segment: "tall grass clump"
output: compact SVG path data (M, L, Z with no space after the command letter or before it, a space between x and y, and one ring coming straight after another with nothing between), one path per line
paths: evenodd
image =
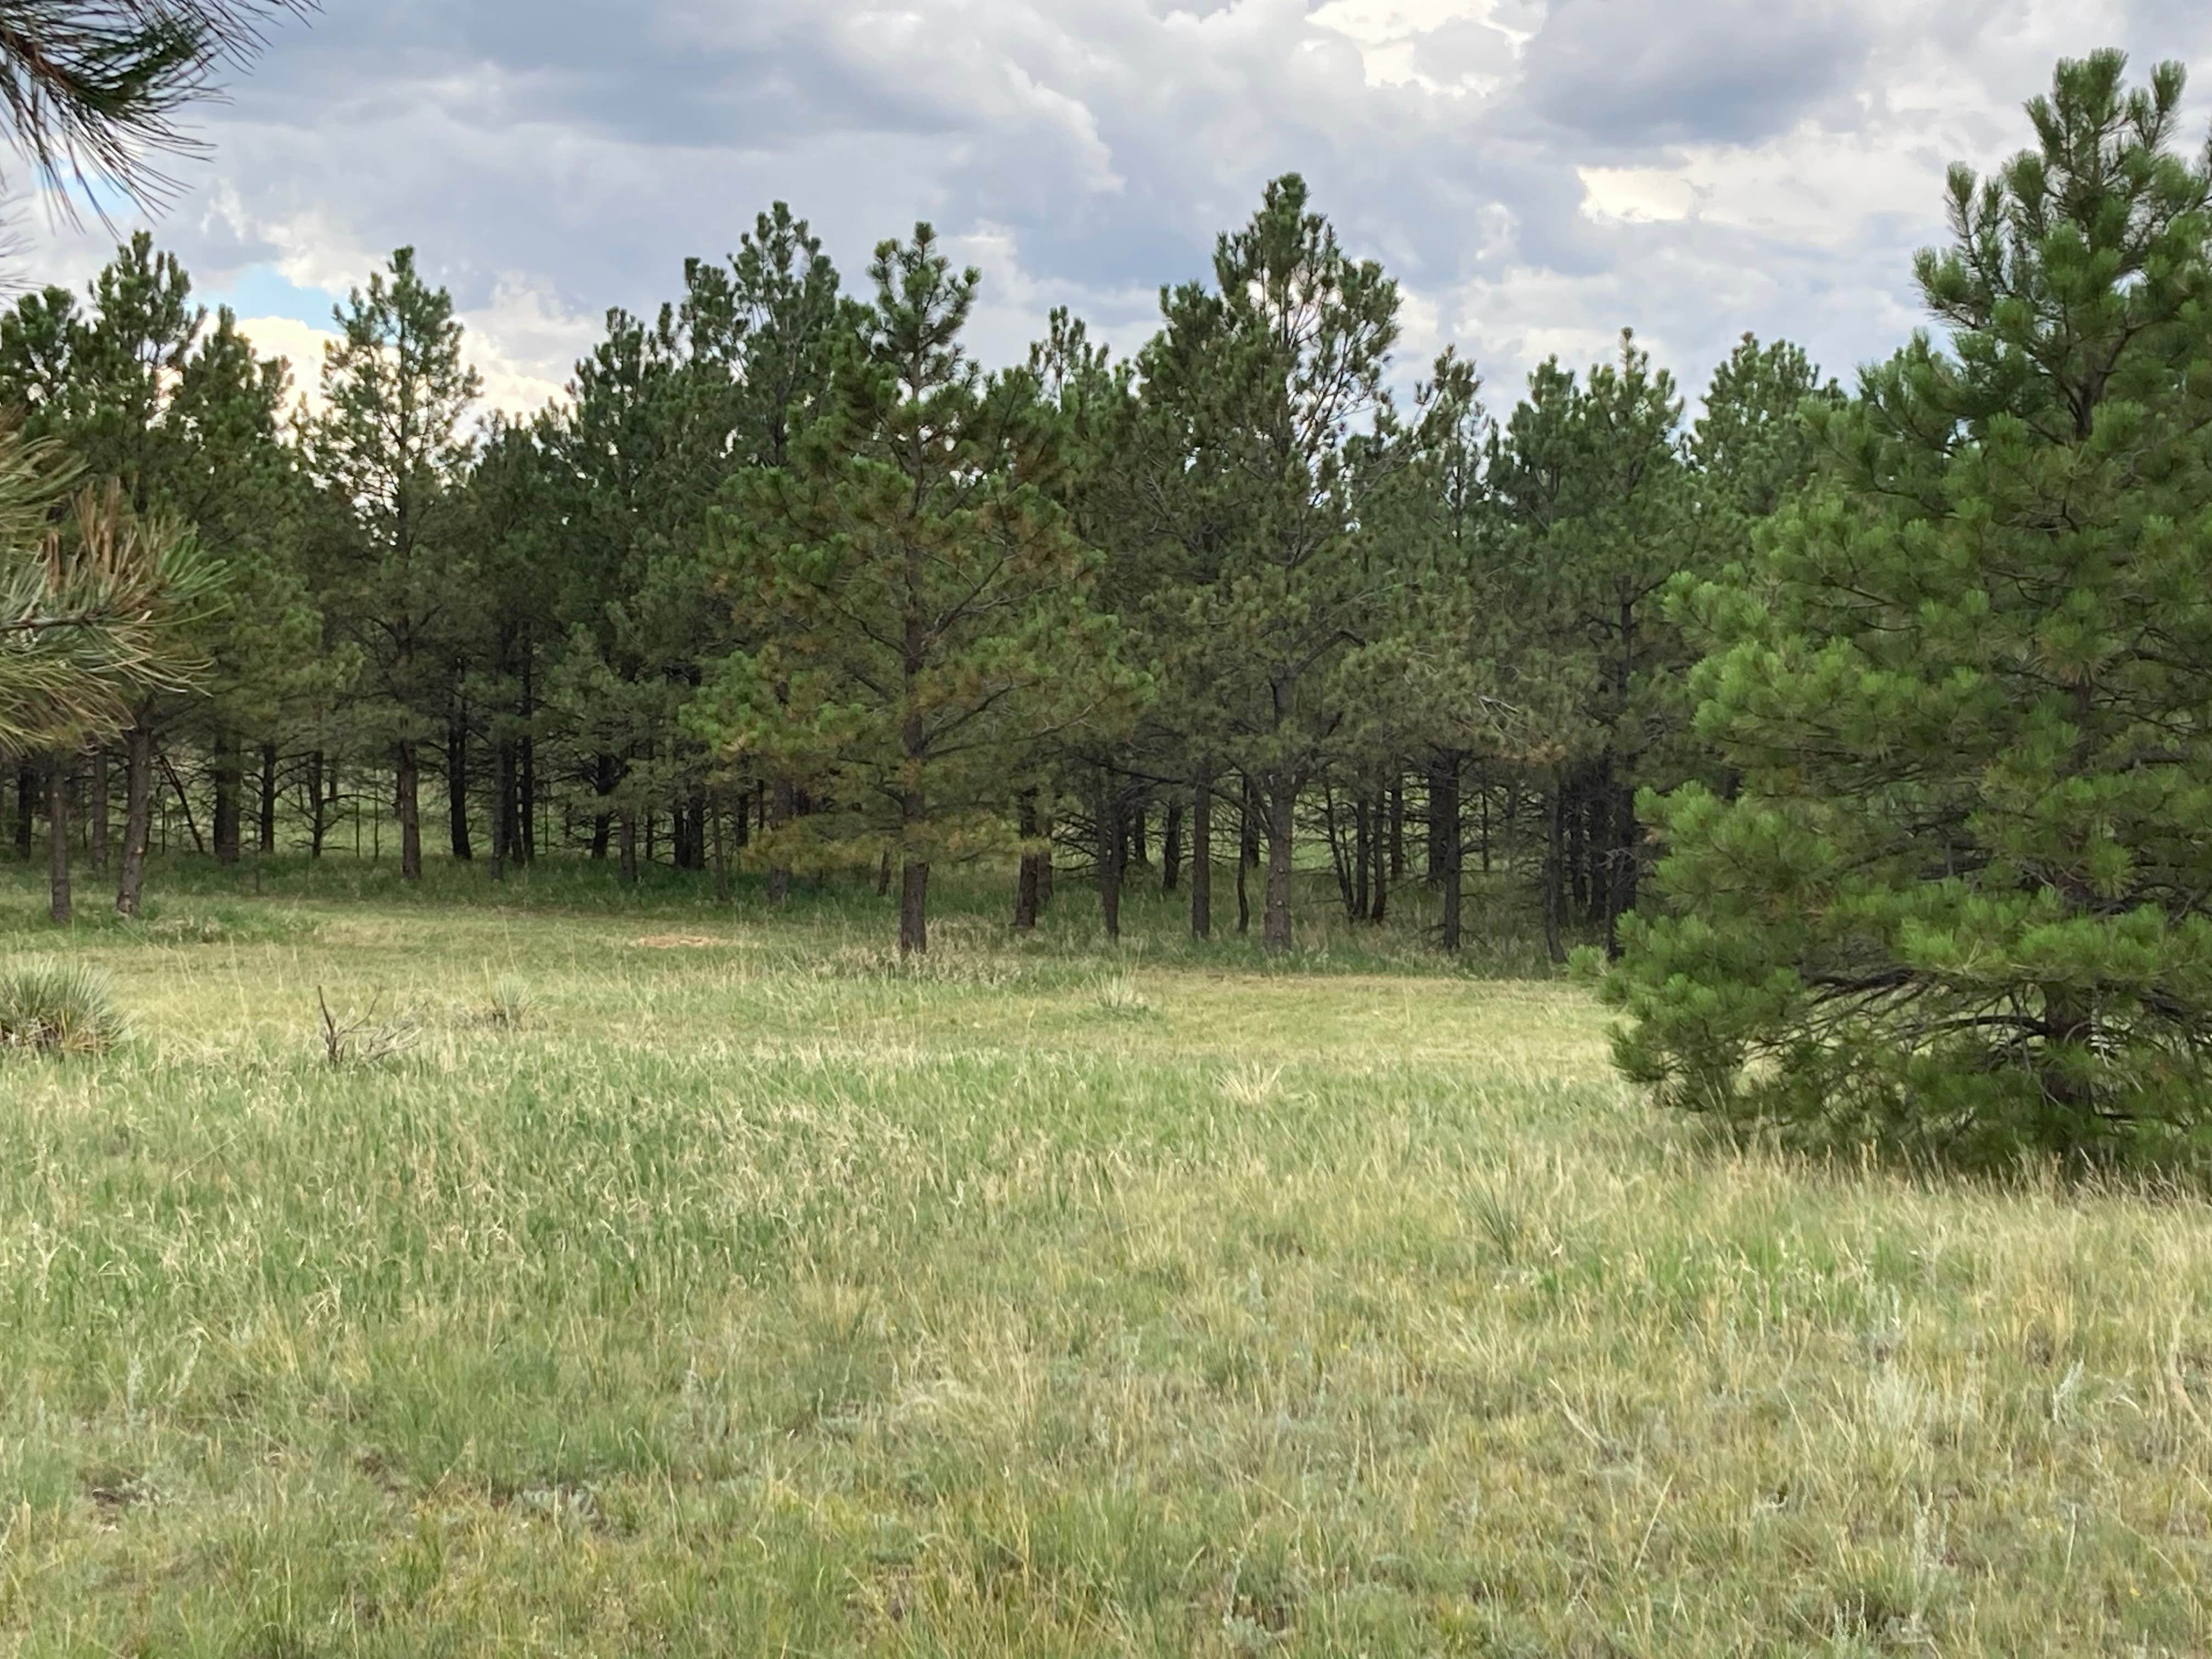
M0 971L0 1054L94 1054L106 1051L122 1040L126 1025L114 1006L111 983L104 973L86 964L36 961Z

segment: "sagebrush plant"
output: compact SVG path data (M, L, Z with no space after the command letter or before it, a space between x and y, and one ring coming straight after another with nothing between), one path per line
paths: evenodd
M100 1054L118 1045L126 1035L126 1024L114 1006L112 981L105 972L85 963L41 960L0 970L0 1054L84 1055Z

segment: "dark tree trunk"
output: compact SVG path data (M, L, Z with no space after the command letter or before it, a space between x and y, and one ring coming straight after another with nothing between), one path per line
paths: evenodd
M1251 916L1248 878L1254 863L1248 852L1255 845L1255 811L1256 799L1249 776L1240 775L1238 849L1236 862L1236 892L1238 915L1237 932L1240 938L1249 936Z
M1337 807L1332 787L1325 786L1323 796L1323 823L1325 838L1331 857L1332 870L1340 889L1340 902L1348 919L1357 920L1360 911L1355 902L1352 859L1344 844Z
M519 865L535 861L538 785L533 731L535 714L535 653L532 631L526 628L522 634L520 718L524 730L517 743L517 806L513 856Z
M1370 875L1376 838L1376 827L1369 802L1364 796L1354 798L1354 831L1350 885L1346 898L1347 917L1355 921L1364 920L1370 908Z
M1038 856L1038 901L1040 915L1049 911L1053 899L1055 873L1054 860L1054 821L1048 813L1041 814L1040 828L1041 848Z
M1150 863L1147 836L1149 804L1140 797L1134 802L1134 810L1127 814L1126 822L1128 832L1130 861L1139 868L1147 867Z
M1297 787L1293 780L1279 774L1267 780L1268 856L1264 918L1264 943L1270 951L1287 951L1292 945L1291 881Z
M1106 937L1110 943L1120 939L1120 910L1127 845L1122 793L1110 771L1102 771L1097 808L1097 841L1102 915Z
M1546 857L1543 868L1544 929L1547 954L1554 963L1565 962L1567 953L1564 943L1563 913L1566 901L1565 878L1567 793L1564 772L1555 774L1548 817Z
M594 787L602 805L594 817L590 856L593 860L603 861L608 857L613 816L604 803L619 784L621 774L617 757L609 753L596 757L594 770Z
M189 795L181 777L166 755L161 753L156 758L172 787L172 790L197 852L204 855L208 852L208 845L200 832ZM167 847L167 821L164 816L164 851Z
M710 833L716 903L725 905L730 902L731 894L725 837L724 812L719 799L710 798L708 809L710 815Z
M892 872L892 857L890 850L887 848L882 855L877 880L876 895L879 899L889 896Z
M1431 811L1434 828L1442 831L1434 840L1440 862L1443 897L1442 945L1446 952L1456 954L1462 947L1463 927L1463 860L1461 835L1461 768L1456 757L1439 761L1431 770Z
M401 833L402 877L407 881L419 881L423 872L420 811L420 763L418 745L408 739L396 745L395 802Z
M226 730L218 733L213 742L214 805L210 829L217 862L228 866L239 863L241 854L242 759L238 738Z
M154 734L149 710L142 708L128 734L126 754L126 807L124 844L116 903L118 915L137 918L142 911L145 871L152 830L153 801Z
M307 762L306 787L309 811L310 855L312 860L319 860L322 855L327 824L325 810L325 757L323 750L319 749L310 752Z
M1180 888L1183 851L1184 806L1181 799L1177 797L1170 799L1165 810L1162 857L1162 888L1164 892L1173 893Z
M49 842L50 916L56 924L69 925L73 919L70 872L70 785L75 756L58 750L49 759L47 805Z
M1210 767L1200 764L1194 787L1191 823L1190 923L1193 937L1202 940L1210 939L1212 931L1212 840L1213 794Z
M260 748L260 767L258 834L258 850L264 856L272 856L276 849L276 824L278 798L278 750L274 742L264 742Z
M1619 787L1615 791L1613 865L1607 927L1607 943L1609 955L1617 959L1621 953L1619 934L1619 921L1636 908L1639 888L1641 829L1637 817L1635 793L1631 787Z
M108 872L111 814L108 748L105 743L95 744L91 750L88 779L88 855L93 874L104 877Z
M1243 800L1240 819L1240 860L1247 868L1257 870L1261 863L1262 806L1257 787L1248 775L1242 777Z
M619 815L620 877L624 884L635 885L640 881L639 825L636 812L625 808Z
M1480 854L1481 872L1486 876L1491 873L1492 866L1492 796L1487 760L1480 763L1478 770L1478 788L1480 799Z
M1559 856L1565 860L1573 909L1586 919L1590 914L1590 889L1588 857L1588 795L1578 781L1562 788L1566 842Z
M1395 799L1397 790L1395 785L1390 797L1376 802L1376 835L1373 837L1371 848L1372 876L1370 904L1367 917L1371 923L1381 924L1387 920L1391 872L1394 869L1402 875L1403 863L1402 815ZM1381 832L1387 820L1390 832L1387 837Z
M468 758L469 735L465 711L458 703L449 714L446 750L449 810L449 835L453 857L465 862L472 860L473 855L469 814Z
M1038 919L1040 908L1039 854L1031 846L1040 832L1035 790L1023 793L1018 804L1018 832L1024 843L1018 866L1013 924L1017 933L1033 933Z
M1443 775L1446 763L1440 754L1431 761L1427 774L1425 828L1425 878L1431 887L1440 886L1446 872L1443 844L1447 826L1442 805L1447 787Z
M774 780L769 792L768 823L771 831L787 830L795 815L796 791L793 780L785 775ZM770 866L768 880L768 897L770 904L781 905L787 902L793 876L786 856L780 848L770 854L775 860Z
M512 743L504 741L495 744L489 805L490 878L496 883L505 880L514 844L514 748Z
M1389 793L1389 878L1395 883L1405 879L1407 862L1405 827L1406 823L1405 796L1402 775L1394 775Z

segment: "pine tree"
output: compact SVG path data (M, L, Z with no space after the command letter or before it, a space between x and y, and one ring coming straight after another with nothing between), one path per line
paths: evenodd
M1359 534L1363 507L1382 475L1352 463L1357 440L1381 445L1394 424L1386 380L1397 331L1398 289L1375 263L1352 260L1295 174L1269 185L1261 210L1246 228L1218 240L1212 289L1193 283L1163 295L1164 327L1140 365L1157 434L1150 447L1164 534L1182 567L1162 589L1155 638L1174 647L1164 661L1193 750L1237 769L1258 789L1268 856L1263 934L1270 950L1292 944L1291 875L1297 804L1304 790L1347 751L1345 661L1386 611L1395 574Z
M1680 609L1713 643L1695 678L1698 730L1735 775L1732 795L1692 785L1652 805L1667 836L1664 914L1631 927L1629 959L1610 983L1634 1021L1620 1042L1623 1065L1673 1103L1751 1120L1996 1156L2025 1144L2087 1155L2203 1119L2212 1099L2212 590L2203 578L2212 550L2212 285L2206 270L2212 171L2175 145L2184 73L2170 64L2131 91L2117 52L2060 64L2051 94L2028 106L2039 142L1986 181L1954 168L1949 185L1954 246L1917 260L1921 291L1952 337L1947 351L1924 336L1865 377L1856 404L1808 411L1833 480L1778 516L1747 568L1683 590Z
M1050 429L1034 379L1021 371L985 380L962 344L979 276L954 270L925 224L908 244L881 244L871 270L878 295L864 349L847 355L830 416L807 427L787 467L744 470L733 476L720 522L725 585L739 617L776 617L781 626L727 662L694 717L720 748L801 777L820 794L823 811L783 830L771 857L811 845L814 858L900 864L902 951L927 951L928 884L933 864L1000 842L1011 791L1006 755L1087 713L1116 691L1112 629L1083 599L1097 565L1036 482L1051 465Z
M325 604L361 655L368 687L378 701L383 741L392 758L404 878L417 880L422 872L419 793L422 751L447 734L459 673L446 633L472 596L472 581L457 543L458 489L472 452L464 422L482 385L462 356L463 332L448 294L421 277L412 248L403 248L334 314L342 337L327 348L321 379L327 410L313 433L313 464L345 517L337 544L325 550Z

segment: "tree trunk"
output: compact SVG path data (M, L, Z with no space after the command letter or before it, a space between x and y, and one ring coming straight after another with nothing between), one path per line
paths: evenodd
M490 878L495 883L504 882L514 843L514 750L513 743L502 741L495 744L489 830L491 851Z
M900 907L900 950L902 957L926 953L928 947L927 898L930 868L929 863L909 854L902 862Z
M157 752L157 761L171 784L173 792L197 852L204 855L208 852L208 844L202 837L183 780L165 754ZM163 848L167 851L167 817L165 812Z
M1247 851L1255 845L1255 793L1249 777L1240 775L1238 849L1236 862L1236 891L1238 914L1237 932L1240 938L1249 936L1251 915L1248 877L1253 863Z
M1359 795L1354 801L1354 845L1352 850L1350 890L1346 897L1348 918L1357 922L1366 919L1370 905L1370 878L1378 831L1368 799Z
M264 742L261 746L258 835L258 850L264 856L273 855L276 849L276 823L278 800L278 750L274 742Z
M1102 915L1108 941L1117 943L1120 938L1120 910L1127 845L1122 794L1110 772L1102 770L1097 825Z
M1134 810L1124 815L1129 839L1129 860L1138 868L1148 867L1150 862L1147 836L1149 804L1141 796L1134 802Z
M1261 806L1258 789L1249 775L1242 775L1243 799L1240 822L1240 860L1246 867L1257 870L1261 863Z
M111 815L108 747L104 742L92 747L88 782L88 855L93 873L103 877L108 872Z
M793 780L788 775L779 775L770 786L768 811L770 831L787 830L795 815L796 791ZM780 847L770 854L775 861L770 866L768 881L768 897L770 904L781 906L788 901L793 873Z
M890 851L887 847L881 858L877 882L876 895L879 899L888 896L890 889L892 872L892 859Z
M395 802L401 831L403 879L412 882L421 880L422 873L422 856L419 803L420 768L418 746L413 740L404 740L396 745Z
M70 873L70 783L74 756L58 750L49 760L47 807L49 844L50 915L53 922L68 926L73 920Z
M127 918L141 915L145 871L152 830L154 749L154 733L149 709L142 708L128 734L126 755L126 809L124 846L116 903L118 914Z
M453 857L460 861L472 861L473 855L468 807L468 731L465 709L457 703L449 713L446 750L449 813L449 836Z
M1390 795L1376 801L1375 807L1376 832L1371 842L1372 884L1368 920L1373 924L1382 924L1387 919L1391 873L1394 870L1402 876L1403 864L1402 809L1396 801L1397 787L1395 784Z
M212 750L215 794L211 832L216 858L225 866L234 866L240 861L242 849L242 760L238 739L234 733L222 730L213 739Z
M310 752L307 762L307 789L310 814L310 860L320 860L323 852L327 824L325 793L325 757L323 751L319 749Z
M1180 887L1183 850L1184 805L1179 796L1170 799L1165 810L1162 859L1163 872L1162 890L1164 893L1175 893Z
M1040 913L1038 855L1028 844L1035 842L1039 830L1036 791L1024 791L1018 804L1018 832L1025 844L1019 860L1013 924L1017 933L1033 933Z
M1612 878L1607 923L1607 943L1609 955L1617 960L1622 952L1619 935L1619 921L1635 908L1639 888L1641 828L1637 819L1635 791L1623 785L1616 788Z
M1430 772L1430 807L1433 829L1440 832L1431 838L1439 861L1443 902L1442 945L1446 953L1456 954L1462 947L1463 926L1463 860L1461 836L1461 769L1456 757L1435 763Z
M1389 876L1393 883L1403 881L1406 872L1406 805L1402 775L1395 774L1389 792Z
M594 773L594 787L602 804L602 809L594 815L590 857L596 861L605 861L608 855L613 817L603 804L617 786L620 779L617 757L608 753L596 757Z
M525 629L522 643L523 660L520 714L524 730L518 742L517 805L514 860L520 864L534 863L536 850L537 770L532 729L535 717L534 641L530 629Z
M1425 876L1431 887L1441 886L1445 875L1443 842L1446 826L1442 805L1447 789L1443 775L1446 763L1440 755L1431 760L1427 773L1425 827L1426 857Z
M1555 963L1565 962L1567 954L1563 939L1563 913L1566 901L1565 860L1566 851L1565 821L1567 811L1565 780L1564 771L1555 774L1547 823L1547 852L1543 870L1545 940L1549 958Z
M730 902L731 894L725 839L724 812L719 799L710 799L708 809L710 814L710 832L716 903L725 906Z
M1210 768L1201 763L1194 782L1191 820L1190 921L1193 937L1202 941L1210 939L1212 929L1212 826L1213 796Z
M1038 903L1041 915L1049 910L1053 899L1055 873L1054 838L1055 825L1052 817L1048 813L1041 815L1039 833L1042 844L1038 857Z
M1291 884L1295 809L1297 792L1294 781L1278 773L1267 780L1267 870L1264 918L1264 944L1271 952L1287 951L1292 945Z
M641 878L639 852L639 826L637 816L634 810L625 809L619 813L620 874L622 881L628 885L637 885Z

